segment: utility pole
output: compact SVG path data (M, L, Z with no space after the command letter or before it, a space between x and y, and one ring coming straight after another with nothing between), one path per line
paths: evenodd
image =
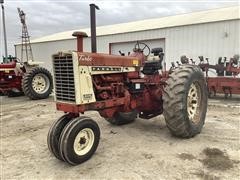
M0 0L0 2L2 10L2 14L3 28L4 39L5 53L5 59L4 57L3 61L6 62L8 57L7 46L7 39L6 30L5 19L4 4L3 6L4 0Z

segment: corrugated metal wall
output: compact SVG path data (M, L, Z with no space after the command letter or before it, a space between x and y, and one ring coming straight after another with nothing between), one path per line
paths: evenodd
M51 59L52 55L60 51L71 50L77 49L76 48L76 44L75 40L62 40L60 41L48 42L40 43L36 43L32 44L32 48L34 61L39 61L44 63L40 65L52 71L52 63ZM17 44L16 49L17 56L20 60L21 56L21 46Z
M138 32L129 33L117 34L102 36L97 38L97 44L98 52L109 53L109 43L153 39L165 38L165 46L166 54L165 58L168 65L173 61L177 61L181 55L185 55L196 60L198 56L202 55L209 58L211 63L217 62L218 57L221 56L231 57L235 54L240 54L240 34L240 20L233 20L229 21L226 21L202 24L160 29ZM45 66L51 70L51 55L59 51L64 50L71 50L76 49L76 40L65 40L63 41L48 42L42 43L37 43L32 45L34 56L37 61L45 61ZM84 38L84 51L90 51L90 38ZM19 58L20 52L20 46L17 46L17 55Z

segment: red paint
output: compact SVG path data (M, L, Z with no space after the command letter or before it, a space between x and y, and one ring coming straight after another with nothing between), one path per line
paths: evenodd
M16 61L15 61L8 63L4 64L0 64L0 69L6 69L15 68L16 66Z
M207 84L209 92L214 94L215 96L217 92L218 93L227 95L230 94L230 95L235 94L240 94L240 78L235 77L239 74L240 74L240 68L234 66L233 59L231 59L227 66L224 66L224 64L221 64L211 65L207 63L203 63L198 65L205 71L206 75ZM220 71L230 72L234 75L232 76L224 76L212 77L208 77L208 73L209 69L212 69Z
M213 93L214 94L218 93L223 94L240 94L240 78L222 77L208 77L207 81L208 83L208 87L209 91Z
M75 37L77 37L77 51L79 52L83 52L83 39L84 37L88 37L86 33L82 32L74 32L72 35Z
M8 93L8 91L10 91L14 88L19 89L17 90L22 91L21 83L22 79L22 76L20 76L16 75L14 70L9 70L8 72L6 71L0 71L0 92L4 94Z
M125 56L111 55L99 53L89 53L85 52L83 53L79 52L78 55L78 60L80 65L85 66L83 65L90 66L118 66L127 67L140 66L142 61L142 56L135 54L135 56ZM133 60L134 61L138 61L137 64L134 64Z

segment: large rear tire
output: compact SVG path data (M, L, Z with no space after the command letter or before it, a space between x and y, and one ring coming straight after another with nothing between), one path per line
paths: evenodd
M113 116L115 117L109 118L105 118L108 122L114 125L121 125L128 124L134 122L135 118L136 119L138 113L135 109L134 111L128 112L118 112Z
M187 138L192 137L201 132L202 128L204 124L207 110L207 105L208 95L207 88L203 73L199 67L191 65L183 65L176 69L172 73L167 81L167 85L164 90L163 99L163 113L168 128L172 134L178 137Z
M24 94L30 98L30 99L35 100L40 99L44 99L48 98L52 91L53 87L52 76L50 72L46 69L42 67L37 67L30 70L30 71L25 74L22 80L22 87Z

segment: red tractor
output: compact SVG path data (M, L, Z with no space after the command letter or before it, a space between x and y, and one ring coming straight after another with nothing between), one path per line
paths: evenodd
M51 94L53 86L51 73L46 69L40 66L41 62L34 62L33 57L32 50L30 42L30 37L28 33L25 17L25 13L19 8L18 9L19 16L22 24L22 47L21 60L7 55L7 45L6 34L4 32L5 46L5 56L3 63L0 64L0 95L16 96L24 94L31 99L45 99ZM1 4L3 15L3 28L6 33L5 24L4 11L3 1ZM25 53L26 59L23 63L23 57Z
M10 59L10 63L6 63L0 64L0 94L4 95L5 94L9 94L7 95L12 96L18 94L22 94L21 91L21 84L22 76L19 72L18 76L15 71L16 67L16 63L15 58L10 56L8 59L9 61ZM19 89L20 91L17 90Z
M13 58L10 62L8 62L0 64L0 93L3 95L8 95L9 97L18 96L24 94L29 97L29 98L34 100L39 99L44 99L46 98L51 94L53 85L52 80L52 76L50 72L46 69L42 67L40 67L38 63L34 64L32 61L30 65L30 62L22 63Z
M55 157L72 165L77 165L89 159L95 152L99 143L100 137L100 130L96 122L89 117L83 116L84 112L92 110L98 111L105 120L114 125L121 125L133 122L138 117L145 119L149 119L157 116L163 114L168 128L173 135L182 138L190 138L201 132L205 120L207 108L207 88L203 73L199 67L194 65L182 65L169 72L164 71L162 65L164 54L162 48L153 48L150 52L150 48L146 44L137 42L133 52L128 56L113 55L96 53L95 5L91 3L91 25L92 53L82 52L83 48L83 37L87 35L82 32L76 32L72 35L77 36L78 42L78 51L59 52L53 56L55 96L57 110L65 112L65 114L54 122L51 127L48 134L48 145L49 149ZM148 53L144 54L147 48Z

